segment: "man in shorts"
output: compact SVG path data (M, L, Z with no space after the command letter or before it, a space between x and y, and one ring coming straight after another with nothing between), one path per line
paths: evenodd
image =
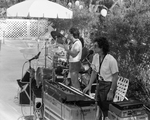
M64 49L66 50L69 57L69 70L71 79L71 83L74 88L75 86L75 88L80 90L80 86L78 78L79 72L81 68L81 64L80 62L82 54L82 44L80 40L79 41L80 34L78 29L77 28L73 28L73 27L69 30L68 39L70 39L71 43L71 45L69 49L66 44L65 46L64 44Z

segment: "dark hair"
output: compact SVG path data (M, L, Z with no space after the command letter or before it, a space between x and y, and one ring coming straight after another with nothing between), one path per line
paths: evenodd
M72 27L72 29L71 27L69 31L70 33L71 34L72 34L74 38L79 39L81 41L82 45L83 48L84 46L84 40L80 35L80 33L78 29L74 27Z
M102 49L105 56L109 51L109 43L105 37L98 37L96 38L95 38L94 42L97 42L99 48L103 48Z
M78 39L77 38L79 39L80 34L78 29L74 27L72 27L72 29L71 27L69 31L70 33L71 34L72 34L74 38Z

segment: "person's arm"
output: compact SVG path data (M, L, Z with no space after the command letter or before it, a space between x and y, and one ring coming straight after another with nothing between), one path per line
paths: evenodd
M118 74L118 65L116 60L112 60L114 61L110 61L110 68L112 72L112 83L109 91L107 95L107 100L113 100L114 94L117 86Z
M111 87L109 91L114 93L116 89L117 85L118 75L118 71L116 74L115 72L112 76L112 83Z
M91 76L90 81L88 85L89 86L91 87L93 83L97 76L97 72L93 70Z
M118 72L116 73L115 73L111 76L113 76L112 80L112 84L109 91L107 95L107 100L113 100L113 99L117 85L118 76Z
M97 67L98 65L96 64L100 61L96 58L99 58L98 54L95 54L93 57L92 64L91 65L92 71L89 83L85 89L82 91L85 93L89 90L90 92L91 88L91 87L98 74L99 70L99 67Z
M76 49L72 51L68 49L66 49L66 50L69 56L70 54L72 57L76 57L79 52L79 51L76 50Z
M89 84L87 86L83 91L83 93L87 93L86 92L91 90L91 87L93 83L96 78L98 73L97 72L93 70L91 75Z
M77 43L74 47L73 51L69 50L69 48L65 45L64 44L64 48L68 54L69 55L73 56L71 57L76 57L80 51L80 49Z

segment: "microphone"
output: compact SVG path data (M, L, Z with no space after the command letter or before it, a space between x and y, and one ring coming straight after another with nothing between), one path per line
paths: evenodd
M27 61L31 61L35 59L38 59L40 54L41 54L41 50L39 53L32 58Z
M87 58L95 52L93 50L89 50L89 52L86 58Z

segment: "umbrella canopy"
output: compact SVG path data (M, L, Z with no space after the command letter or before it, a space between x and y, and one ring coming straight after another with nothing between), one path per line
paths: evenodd
M12 6L7 9L7 17L35 17L40 18L38 17L50 18L54 18L67 19L71 19L73 15L73 12L70 10L61 5L54 2L53 2L46 0L27 0L22 2L21 2Z

